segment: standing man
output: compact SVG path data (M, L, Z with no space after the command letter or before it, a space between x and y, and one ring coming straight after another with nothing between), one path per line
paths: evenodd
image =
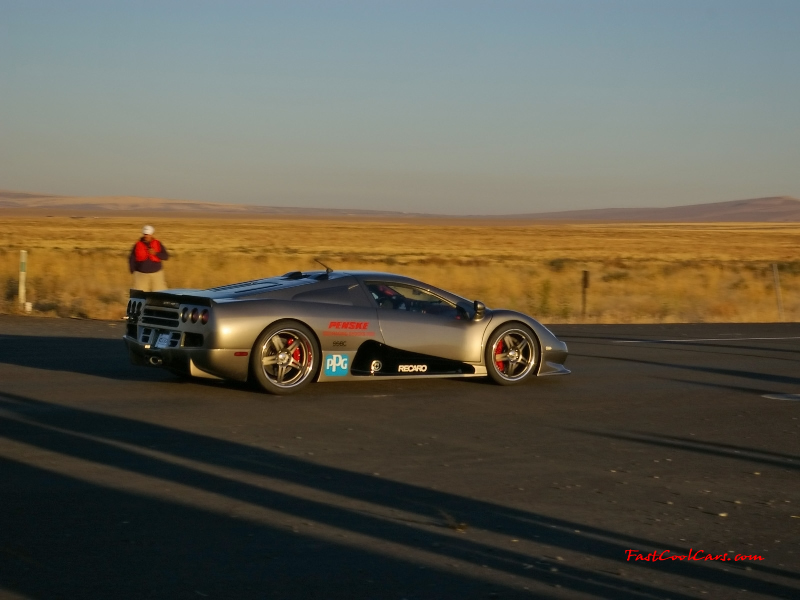
M134 275L133 289L138 289L146 292L163 290L167 288L162 267L162 261L168 260L169 254L162 244L153 237L154 227L147 225L142 228L142 236L132 249L129 259L130 272Z

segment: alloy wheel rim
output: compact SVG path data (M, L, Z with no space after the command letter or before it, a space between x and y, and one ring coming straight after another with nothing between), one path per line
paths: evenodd
M500 376L509 381L516 381L525 377L535 365L536 359L536 346L530 335L525 330L513 329L505 332L494 343L492 351L492 366Z
M313 352L310 340L300 331L293 329L283 329L276 332L265 341L261 349L261 368L266 378L274 385L281 388L290 388L299 385L310 375L313 365Z

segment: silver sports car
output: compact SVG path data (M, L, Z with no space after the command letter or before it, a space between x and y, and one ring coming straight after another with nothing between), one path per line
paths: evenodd
M257 381L264 390L279 395L298 391L313 381L320 381L487 376L500 385L516 385L531 377L570 373L564 366L568 351L565 343L532 317L509 310L493 309L413 279L389 273L354 271L325 271L298 272L203 290L174 289L156 293L131 290L125 341L134 364L163 367L179 374L204 378Z

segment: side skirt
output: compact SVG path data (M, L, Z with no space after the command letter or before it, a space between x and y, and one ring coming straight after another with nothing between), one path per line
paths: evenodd
M461 377L478 375L475 365L453 360L397 349L378 342L370 340L362 344L354 357L350 371L350 375L356 377L404 378L413 377ZM482 375L486 374L484 369Z
M408 375L385 375L375 376L365 375L352 376L345 378L340 378L339 381L356 382L360 381L371 382L375 382L376 380L385 381L399 380L442 379L471 378L482 377L487 376L485 371L481 373L453 375L420 375L416 374ZM337 378L328 378L318 380L321 383L336 382Z

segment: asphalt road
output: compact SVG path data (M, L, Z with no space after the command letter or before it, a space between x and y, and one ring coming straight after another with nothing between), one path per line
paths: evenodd
M500 388L474 379L320 384L293 398L271 397L243 385L183 381L162 370L130 366L121 339L123 323L0 316L0 598L183 598L458 599L483 598L800 598L800 402L790 395L800 393L800 325L555 326L554 330L570 345L572 376L539 379L517 388ZM758 561L627 561L634 551L686 555L691 551L714 556L759 555Z

